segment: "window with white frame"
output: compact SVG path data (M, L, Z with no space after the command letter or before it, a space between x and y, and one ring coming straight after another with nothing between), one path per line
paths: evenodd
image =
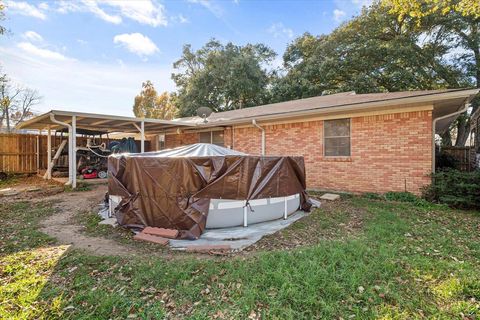
M224 135L223 131L210 131L206 132L200 132L199 135L199 142L202 143L209 143L221 146L224 146Z
M329 157L346 157L351 155L351 144L350 135L351 131L350 128L351 124L350 118L345 119L325 120L324 123L324 156Z
M157 150L164 150L165 148L165 134L159 134L158 137L158 141Z

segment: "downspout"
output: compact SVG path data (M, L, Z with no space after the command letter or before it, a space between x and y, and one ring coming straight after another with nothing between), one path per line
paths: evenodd
M70 124L62 122L56 119L55 118L54 114L50 114L50 119L52 122L57 124L63 126L67 127L69 132L69 153L69 180L64 184L67 185L71 185L73 180L72 173L73 172L72 167L72 161L71 161L74 150L72 142L72 127Z
M465 103L465 105L462 109L452 113L436 118L433 120L432 135L432 154L433 158L432 163L432 173L435 173L436 170L435 165L435 148L436 144L435 143L436 125L437 121L442 120L446 118L449 118L455 115L461 114L467 111L471 104L469 103Z
M252 125L261 130L261 152L262 156L265 156L265 143L266 145L265 136L265 129L257 124L256 120L254 118L252 121Z

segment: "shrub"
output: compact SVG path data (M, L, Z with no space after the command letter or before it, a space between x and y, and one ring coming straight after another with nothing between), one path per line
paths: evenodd
M420 207L429 207L433 204L431 204L427 201L409 192L388 192L384 194L385 199L391 201L408 202Z
M425 190L424 195L427 200L446 204L453 207L477 209L480 208L480 169L472 172L464 172L452 169L449 170L442 171L435 173L432 177L432 184Z
M394 201L406 202L410 202L414 203L414 202L418 201L419 198L413 194L409 192L387 192L386 194L385 192L385 197L387 200Z
M439 170L445 170L451 168L458 169L459 163L459 161L453 156L449 154L442 152L438 152L440 153L436 153L436 155L435 159L436 163L435 165L438 171Z
M385 198L381 195L377 193L370 192L366 192L362 194L362 198L363 197L367 199L374 200L385 200Z

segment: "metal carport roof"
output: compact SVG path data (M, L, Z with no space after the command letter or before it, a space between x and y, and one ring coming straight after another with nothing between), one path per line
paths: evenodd
M108 132L114 132L137 133L143 121L144 124L144 134L153 134L162 132L167 129L180 126L191 127L195 127L195 124L179 121L152 119L99 114L67 111L56 110L52 110L48 112L23 122L19 123L16 127L18 129L31 129L46 130L49 125L51 130L63 129L65 127L53 121L51 117L53 116L56 120L70 125L74 116L75 117L76 127L90 130Z
M67 183L72 185L72 188L76 188L77 173L76 148L76 143L77 129L85 129L93 131L100 131L108 133L114 132L133 133L140 133L141 137L141 152L144 153L144 143L146 134L153 134L161 132L169 128L178 127L194 127L195 124L166 120L138 118L100 114L53 110L18 124L15 128L20 129L47 130L48 134L47 145L47 152L48 166L45 178L51 179L51 172L53 165L52 159L51 134L51 130L68 130L69 179Z

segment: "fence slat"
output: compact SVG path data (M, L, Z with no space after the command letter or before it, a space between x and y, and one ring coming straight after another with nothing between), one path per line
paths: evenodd
M475 169L475 164L476 158L475 147L468 146L460 147L451 146L449 147L443 147L442 152L451 156L458 162L458 169L465 171L471 171Z

